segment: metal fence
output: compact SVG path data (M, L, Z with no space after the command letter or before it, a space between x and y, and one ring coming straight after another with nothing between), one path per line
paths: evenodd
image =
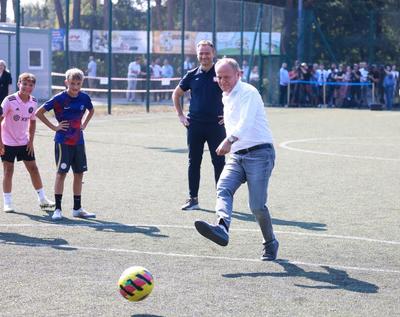
M164 98L168 102L173 89L187 70L185 60L191 61L192 68L197 65L195 45L198 40L205 39L213 40L217 50L218 57L225 55L235 58L240 62L248 65L244 77L259 89L267 103L275 103L277 99L279 66L280 62L280 34L283 28L284 9L273 6L246 1L224 0L171 0L161 1L162 6L153 6L153 1L138 1L136 6L127 0L105 0L103 4L98 3L97 10L81 17L81 26L77 28L72 27L70 14L65 15L66 29L50 30L52 38L52 85L55 90L63 88L63 74L68 67L77 67L86 71L89 57L93 55L97 65L97 73L91 82L96 87L89 87L87 83L84 88L97 97L109 96L109 105L115 99L126 99L128 84L128 65L139 57L142 71L136 79L135 96L137 102L143 102L148 105ZM153 62L163 64L168 62L173 67L173 75L170 79L156 78L151 72ZM67 5L71 7L70 1L66 0L63 4L64 14ZM104 15L108 15L110 22L106 25ZM18 30L21 21L17 21L17 38ZM104 10L104 5L108 6L108 10ZM138 42L135 46L135 36Z

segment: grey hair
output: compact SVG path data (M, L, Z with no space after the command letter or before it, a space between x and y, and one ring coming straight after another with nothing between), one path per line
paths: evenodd
M218 60L215 65L215 68L221 67L223 65L227 64L231 66L233 70L237 71L235 72L240 72L241 70L241 69L238 63L235 59L231 58L224 57L224 58Z

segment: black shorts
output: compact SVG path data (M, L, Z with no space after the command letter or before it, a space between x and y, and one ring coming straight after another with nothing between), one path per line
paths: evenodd
M21 146L12 146L4 145L4 155L1 156L1 160L9 162L14 163L16 157L18 162L19 161L34 161L35 159L34 153L33 155L29 155L27 149L27 145Z
M59 143L55 143L55 157L57 168L58 173L67 173L71 166L74 173L82 173L87 171L87 163L84 144L70 145L63 144Z

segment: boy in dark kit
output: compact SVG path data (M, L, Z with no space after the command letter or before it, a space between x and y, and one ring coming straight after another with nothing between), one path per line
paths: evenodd
M55 158L57 166L57 173L55 183L55 195L56 205L55 210L52 216L52 220L60 220L63 218L62 213L61 204L65 178L71 166L74 174L73 183L74 206L72 213L74 217L85 218L95 218L95 214L85 211L81 206L81 197L83 173L87 170L87 165L83 133L94 113L94 109L90 98L87 94L80 91L84 78L83 72L76 68L67 70L66 75L65 83L67 90L59 93L49 100L36 111L36 116L47 126L55 132ZM58 124L56 126L48 120L44 113L53 109Z

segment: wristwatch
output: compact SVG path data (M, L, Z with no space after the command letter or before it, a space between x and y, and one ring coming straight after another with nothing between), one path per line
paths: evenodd
M233 144L237 139L233 136L229 136L227 139L227 141L231 144Z

